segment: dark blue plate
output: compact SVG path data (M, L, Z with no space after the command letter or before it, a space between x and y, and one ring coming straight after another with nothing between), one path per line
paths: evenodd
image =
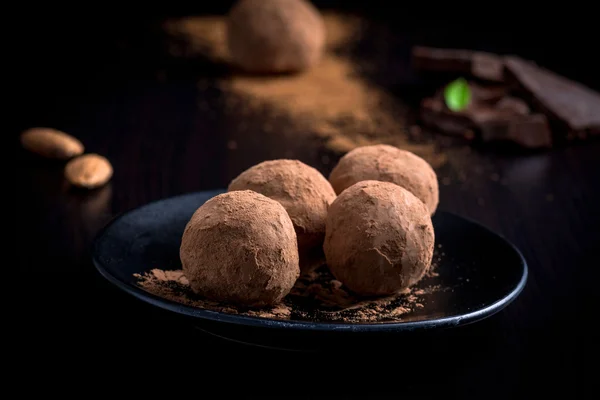
M117 217L100 232L94 244L93 255L94 264L103 276L123 290L148 303L192 318L200 328L235 340L272 345L276 340L280 346L297 348L297 334L321 337L352 333L376 333L427 330L452 327L477 321L492 315L505 307L519 295L525 285L527 277L527 265L521 253L508 241L481 225L450 213L438 211L433 218L438 262L437 270L438 276L425 279L419 285L438 285L444 289L426 296L421 307L406 315L401 322L355 323L334 322L319 320L281 320L223 313L184 305L154 295L139 287L134 274L144 273L154 268L180 270L179 247L184 227L196 209L206 201L223 191L210 191L184 195L151 203Z

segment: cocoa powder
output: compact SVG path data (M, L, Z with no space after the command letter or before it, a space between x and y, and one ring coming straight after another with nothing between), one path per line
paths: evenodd
M487 173L496 173L488 158L473 151L468 141L442 135L414 124L410 108L403 102L379 86L373 85L362 73L363 68L374 61L368 57L390 58L391 54L367 55L361 60L353 59L350 55L370 21L344 14L324 13L326 31L326 50L322 61L303 74L271 76L253 76L231 72L226 45L226 22L223 16L209 16L178 18L167 21L165 30L169 38L170 53L175 57L187 59L204 58L225 70L218 78L201 75L197 86L202 90L216 86L224 92L220 106L237 122L233 128L241 138L252 132L245 120L261 120L261 134L282 136L291 141L304 139L299 135L315 137L334 153L345 153L359 146L383 143L411 151L428 161L437 171L442 185L457 185L471 191L479 181L472 165L482 165ZM204 112L208 112L218 105L203 100L197 105ZM274 123L281 118L291 121L289 126ZM505 186L506 180L501 178L498 183Z
M279 304L271 308L265 309L259 311L248 309L246 310L221 303L205 299L194 293L190 286L189 281L185 276L182 270L168 270L152 269L150 272L142 274L133 274L138 280L139 286L151 293L162 298L189 306L227 313L234 314L243 314L285 319L289 318L290 308L283 304Z
M326 32L326 49L321 62L303 73L272 76L231 73L218 79L217 85L225 94L225 106L238 114L251 113L267 108L273 119L283 116L292 120L294 132L301 132L321 138L327 148L338 153L344 153L360 146L383 143L388 144L414 152L425 159L435 167L444 164L445 157L430 139L418 144L410 138L408 121L409 107L361 75L359 66L349 53L360 37L364 21L357 17L335 14L324 14ZM216 64L230 64L226 46L226 22L224 17L189 17L170 21L164 26L175 42L170 52L175 56L186 57L202 56L210 59ZM268 118L264 123L264 132L271 131ZM200 86L205 87L207 82L201 79ZM279 130L277 134L285 134Z
M415 287L407 289L400 293L389 297L368 299L355 296L333 277L326 266L322 266L299 278L289 295L284 298L282 302L274 306L258 309L240 307L208 300L193 292L182 270L166 270L154 269L143 274L134 274L139 286L146 291L167 300L193 307L226 313L284 320L297 320L327 322L366 323L367 322L388 322L401 321L410 317L411 313L420 308L424 307L423 303L428 295L449 289L436 284L423 287ZM431 274L435 269L435 263L429 269Z

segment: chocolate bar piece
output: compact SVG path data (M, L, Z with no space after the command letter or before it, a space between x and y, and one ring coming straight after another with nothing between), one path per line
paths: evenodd
M514 97L509 96L505 96L496 103L495 106L496 109L510 111L515 114L526 115L530 113L530 109L528 104L524 100Z
M504 78L503 73L504 66L502 57L491 53L467 50L453 49L445 49L419 46L415 46L412 50L413 65L416 69L425 71L446 72L454 72L458 74L466 74L479 79L495 82L503 82Z
M550 147L552 143L552 134L546 116L542 114L529 114L529 109L526 103L519 99L507 96L494 103L486 102L474 95L471 104L464 110L457 112L449 110L444 103L443 96L440 92L433 97L424 99L421 104L421 118L426 125L438 129L447 134L463 136L469 139L473 137L473 132L477 133L483 142L496 141L510 141L524 147L531 148ZM470 83L472 89L477 87Z
M562 125L567 128L568 134L584 135L588 133L595 134L600 134L600 94L585 86L540 67L533 63L514 56L505 57L505 71L509 79L514 80L526 94L530 97L532 105L538 110L549 116L553 121L557 121Z
M482 141L486 142L499 140L506 141L511 141L523 147L530 148L550 147L552 144L552 140L550 128L546 116L542 114L518 115L513 114L512 116L501 115L478 124L478 128L480 132Z
M453 112L446 108L441 98L439 96L424 99L421 103L421 119L425 125L451 135L462 136L467 136L474 126L473 122L464 112Z
M469 86L471 90L473 102L479 103L494 104L504 99L508 95L509 91L508 87L501 85L496 85L492 86L488 85L485 86L479 85L473 82L469 82Z

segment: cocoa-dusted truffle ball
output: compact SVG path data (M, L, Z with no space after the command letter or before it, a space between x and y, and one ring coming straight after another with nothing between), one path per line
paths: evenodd
M424 160L411 152L388 145L374 145L356 148L342 157L331 173L329 179L337 194L358 182L366 180L375 180L394 183L408 190L426 204L431 214L435 213L439 199L439 193L437 177L432 167Z
M230 183L228 190L253 190L281 203L288 213L293 223L297 234L301 265L302 270L309 268L310 258L314 258L314 249L321 251L325 230L325 224L328 208L336 196L333 189L325 177L317 170L297 160L278 159L263 162L252 167L243 172Z
M392 183L376 181L362 181L343 191L332 204L328 213L324 246L327 263L334 276L351 290L358 294L367 296L386 295L400 291L418 282L431 264L434 245L434 232L429 212L425 205L407 190Z
M288 294L299 275L299 265L296 235L291 221L286 211L279 203L253 191L238 191L219 195L209 200L195 212L185 228L180 249L180 255L184 273L195 292L210 299L250 306L266 306L275 304Z
M325 40L325 30L324 23L317 9L310 2L303 0L240 0L234 5L229 14L227 25L227 39L229 52L233 62L246 71L256 73L277 73L294 72L303 70L315 64L320 58L323 51Z

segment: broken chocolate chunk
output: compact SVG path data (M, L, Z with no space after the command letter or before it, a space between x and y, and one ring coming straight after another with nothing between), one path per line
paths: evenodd
M509 92L508 88L502 85L486 86L479 85L473 82L469 82L469 86L472 93L473 101L477 103L487 103L491 105L495 104L499 101L505 98Z
M501 110L506 110L511 112L515 114L526 115L530 113L530 109L528 104L523 100L515 97L509 96L505 96L496 103L495 108Z
M483 142L494 141L510 141L524 147L531 148L548 147L552 145L552 137L550 128L546 117L541 114L529 114L529 108L526 103L519 99L507 96L495 102L491 102L474 95L471 103L466 109L456 112L449 110L445 105L440 91L434 97L425 99L421 102L421 118L426 125L448 134L462 136L468 139L473 139L473 131ZM486 90L484 86L476 89L482 93ZM470 83L471 89L478 88L475 84Z
M496 141L510 141L527 148L535 148L550 147L552 143L551 133L546 116L542 114L531 114L529 115L523 115L499 116L478 124L478 128L481 134L481 140L485 142Z
M534 108L547 115L555 121L567 129L566 135L584 136L588 133L595 134L600 134L600 94L585 86L538 66L534 63L517 57L505 57L505 71L508 79L515 81L519 86L529 97Z
M470 118L467 117L464 112L453 112L447 109L442 99L438 97L426 98L421 103L421 119L425 125L451 135L462 136L467 136L467 132L471 131L473 124Z
M412 48L412 54L413 64L416 69L424 71L445 72L454 72L458 74L465 74L480 79L495 82L503 82L504 78L503 73L504 66L502 57L491 53L477 51L453 49L446 49L418 46Z

